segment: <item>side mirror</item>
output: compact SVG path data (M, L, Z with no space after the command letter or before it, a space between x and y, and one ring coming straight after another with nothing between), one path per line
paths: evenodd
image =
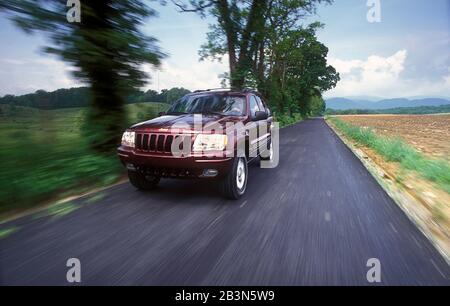
M255 121L266 120L268 117L266 112L262 111L257 111L254 116L253 121Z
M160 117L166 115L166 112L159 112L158 115Z

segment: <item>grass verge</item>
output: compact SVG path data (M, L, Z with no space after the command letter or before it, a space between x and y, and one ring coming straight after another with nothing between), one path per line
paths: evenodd
M372 149L382 156L387 162L396 162L400 164L401 168L408 170L414 171L424 178L434 183L439 188L450 194L450 164L444 160L428 158L400 139L393 139L380 136L368 128L362 128L351 125L335 117L328 117L327 120L331 121L342 133L357 143L368 147Z
M281 129L282 128L283 128L297 123L304 120L304 117L300 114L299 114L296 113L291 116L285 114L275 115L275 121L279 123Z
M33 108L0 105L0 172L0 215L18 212L50 201L54 201L109 185L119 180L125 173L116 155L99 155L90 150L80 130L85 116L86 108L76 108L52 110L40 110ZM140 103L126 106L130 124L156 117L158 112L166 109L167 105L156 103ZM55 213L60 214L70 212L70 207L64 209Z
M1 239L5 238L9 236L15 232L19 230L19 228L17 227L13 227L9 228L0 230L0 239Z

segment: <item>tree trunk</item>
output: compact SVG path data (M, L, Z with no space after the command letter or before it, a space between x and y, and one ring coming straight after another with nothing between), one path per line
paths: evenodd
M259 84L263 84L264 82L264 77L265 51L265 46L264 41L260 43L259 50L259 54L257 71L258 71L257 75L258 75Z
M236 59L236 51L237 39L236 30L232 20L229 6L227 0L218 0L218 9L220 16L219 22L222 23L222 28L224 28L226 33L227 41L227 46L229 58L229 62L230 76L231 87L233 87L233 78L235 77L237 57Z
M101 60L94 61L90 60L89 54L80 54L80 64L82 68L88 75L90 81L92 97L90 105L84 126L85 135L88 142L93 149L99 152L108 152L115 149L120 142L121 135L126 122L126 115L124 111L124 106L123 89L120 85L120 79L114 66L114 62L109 59L108 42L106 39L91 34L100 31L106 31L112 28L108 21L108 14L111 14L111 7L108 1L94 1L87 4L95 14L85 16L83 19L83 27L81 34L87 43L98 46L98 50L105 53Z
M241 88L244 86L246 74L252 67L252 62L251 58L257 48L259 41L263 39L261 33L264 29L264 13L267 7L267 0L253 0L248 17L246 26L243 32L240 42L240 50L235 72L236 80L233 80L237 88Z

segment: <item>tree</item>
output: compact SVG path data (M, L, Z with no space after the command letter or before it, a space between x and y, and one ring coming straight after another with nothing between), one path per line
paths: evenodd
M85 129L87 139L93 148L99 151L108 151L115 148L120 138L121 132L126 122L126 114L123 107L126 95L135 89L143 86L148 79L148 75L140 68L143 63L149 63L156 66L160 64L160 60L164 55L159 49L154 38L145 35L140 31L139 27L147 17L152 16L156 13L141 0L121 1L106 0L102 1L84 1L81 6L81 22L70 23L66 18L66 1L54 0L5 0L0 3L0 9L9 13L17 25L28 33L36 31L43 32L49 37L51 44L45 48L46 52L56 55L76 68L73 76L90 85L92 99Z
M182 88L173 88L167 91L166 100L167 103L171 104L187 94L191 92L190 91L186 89L181 87Z
M231 86L235 88L241 88L245 85L246 75L248 70L251 65L251 56L255 47L254 40L259 39L260 34L264 27L264 14L267 7L268 0L255 0L247 2L234 0L230 1L226 0L192 0L187 4L181 1L172 0L183 12L197 12L204 16L207 12L216 18L218 24L212 25L212 31L208 35L208 42L202 48L200 54L202 58L210 57L219 58L228 53L229 61L229 73Z
M324 2L328 3L332 0L252 0L248 1L230 0L191 0L187 1L171 0L182 12L197 12L204 16L208 13L217 19L217 23L211 26L211 31L207 36L207 42L202 47L200 54L202 59L209 57L219 59L227 54L229 59L229 74L231 88L244 88L246 83L255 79L255 75L263 73L265 55L267 48L267 36L271 27L289 27L299 22L301 17L315 12L317 4Z
M229 72L223 75L229 78L231 87L239 89L245 87L255 87L267 97L273 109L280 113L300 113L307 116L314 108L314 112L318 111L314 105L320 100L322 92L334 88L339 80L339 75L333 67L328 65L326 59L329 50L317 40L316 31L324 25L316 23L306 26L302 25L302 20L307 16L315 13L317 5L321 3L331 3L331 0L251 0L247 1L229 0L191 0L187 2L172 0L183 12L198 12L203 16L208 13L216 18L217 22L211 26L211 30L207 35L207 41L201 48L199 53L201 59L210 58L218 61L228 54L229 60Z
M159 95L157 91L153 90L147 90L144 95L143 100L140 102L159 102L158 99L158 95Z
M286 30L282 33L277 34L276 40L270 41L270 47L269 58L264 75L268 76L260 81L261 91L265 92L271 99L274 107L280 112L298 112L306 116L310 110L310 104L313 97L321 97L321 93L335 87L340 78L334 67L327 65L327 60L328 48L317 40L316 34L316 30L322 26L320 23L314 23L305 28L300 27L297 29Z

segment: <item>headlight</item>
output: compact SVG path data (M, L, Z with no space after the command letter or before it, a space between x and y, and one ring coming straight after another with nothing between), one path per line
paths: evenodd
M228 139L226 135L216 134L198 134L194 142L193 149L193 151L199 152L200 151L218 151L223 150L226 148Z
M124 146L130 147L134 148L135 146L135 132L131 132L127 131L123 134L121 144Z

